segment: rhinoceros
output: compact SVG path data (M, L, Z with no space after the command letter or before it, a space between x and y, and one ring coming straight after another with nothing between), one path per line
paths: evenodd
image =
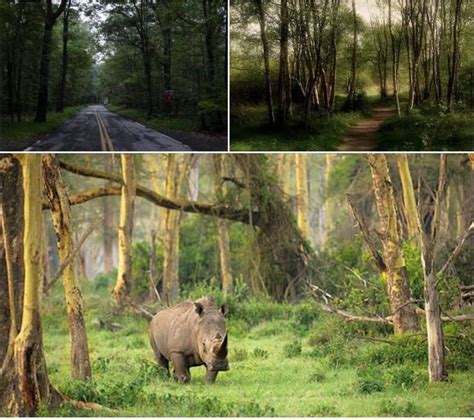
M182 383L187 383L191 380L190 367L205 365L206 369L205 381L213 384L219 371L230 370L227 358L227 350L228 336L224 317L228 313L226 304L218 308L212 297L203 297L195 301L189 300L158 312L153 318L150 325L150 341L158 363L169 374L169 362L173 365L175 379Z

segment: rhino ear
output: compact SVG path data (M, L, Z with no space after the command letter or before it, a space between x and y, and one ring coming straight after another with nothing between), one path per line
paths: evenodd
M194 302L195 309L196 313L200 316L202 316L203 312L204 312L204 308L202 304L198 302Z
M227 304L223 304L220 308L221 313L225 316L229 313L229 309Z

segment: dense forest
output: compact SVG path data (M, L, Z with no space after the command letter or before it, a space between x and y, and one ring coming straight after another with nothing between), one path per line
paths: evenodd
M470 150L473 134L468 127L472 118L474 75L472 56L469 51L474 35L472 2L461 0L359 0L345 1L283 0L276 2L261 0L233 0L231 4L231 98L234 147L239 150L334 150L338 148L345 150ZM383 124L379 132L369 125L358 127L366 129L364 134L347 130L363 117L372 117ZM372 129L374 140L367 134Z
M472 375L472 349L473 155L294 154L268 155L222 154L74 155L27 154L2 156L0 163L1 184L0 299L0 411L10 415L77 415L89 411L100 415L303 416L459 416L473 415L468 391ZM207 295L227 305L230 371L222 373L213 387L202 385L203 371L199 370L186 388L164 375L154 360L147 336L149 318L158 310L188 298L195 299Z
M116 111L122 110L126 114L134 111L146 120L161 116L192 129L222 130L226 126L227 90L227 17L226 2L221 0L191 1L146 1L116 2L106 1L80 2L76 0L46 1L33 2L25 1L3 1L0 6L2 41L0 49L2 79L0 104L2 135L6 140L22 136L21 131L34 119L36 129L29 127L30 135L53 128L44 124L48 120L58 120L59 125L64 121L61 115L71 116L68 110L76 111L86 104L104 104Z

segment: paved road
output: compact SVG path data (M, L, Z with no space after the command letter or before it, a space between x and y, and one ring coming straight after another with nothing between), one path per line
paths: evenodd
M377 136L379 128L384 121L395 114L395 110L392 108L381 106L377 106L374 110L373 116L367 119L362 120L348 131L339 147L339 151L376 151L378 146Z
M168 136L148 128L141 124L127 119L107 110L104 106L94 105L85 108L73 118L65 123L62 127L45 137L25 150L30 151L191 151L188 146Z

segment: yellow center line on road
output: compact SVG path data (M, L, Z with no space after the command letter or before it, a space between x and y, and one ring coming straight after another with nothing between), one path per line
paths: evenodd
M102 151L109 151L113 152L114 151L113 144L107 131L105 124L102 119L100 115L98 113L94 113L95 116L99 127Z

